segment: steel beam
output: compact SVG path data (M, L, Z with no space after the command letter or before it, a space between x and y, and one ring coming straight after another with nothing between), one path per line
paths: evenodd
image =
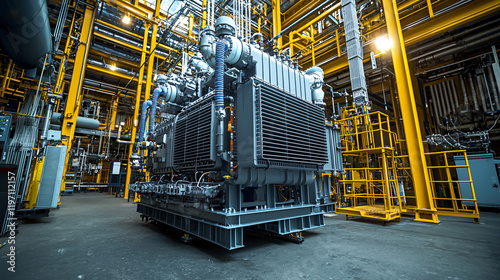
M409 157L416 199L417 209L415 216L415 220L425 222L437 223L439 222L435 207L432 198L432 194L422 140L416 105L408 62L397 7L395 0L382 0L383 4L389 37L393 41L392 55L403 122L406 137L405 137L409 153Z

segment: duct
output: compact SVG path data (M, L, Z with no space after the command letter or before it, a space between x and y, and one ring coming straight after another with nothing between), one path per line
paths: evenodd
M80 128L97 129L99 128L100 124L99 120L78 116L77 119L76 123L76 127ZM57 112L54 112L50 120L51 124L54 124L58 125L62 124L62 114Z
M368 101L367 91L365 77L363 62L363 48L361 43L356 10L356 4L354 0L342 0L342 8L344 15L344 23L349 69L351 79L353 100L356 105L360 106Z
M4 0L0 0L0 27L0 40L2 47L6 52L10 58L14 60L16 64L28 69L35 68L40 61L46 54L52 51L52 40L46 0L35 0L31 1L23 0L12 1Z
M479 106L478 101L474 84L472 77L472 74L469 74L469 82L471 90L472 98L473 96L474 107L476 111L479 111Z

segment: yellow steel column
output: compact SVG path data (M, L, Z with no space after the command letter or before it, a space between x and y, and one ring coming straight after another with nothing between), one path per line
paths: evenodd
M314 67L316 63L315 62L315 49L314 45L315 43L314 36L314 32L313 25L311 25L310 27L311 47L312 60L312 64Z
M188 32L188 37L190 38L194 38L193 34L194 24L194 17L192 13L189 13L189 17Z
M433 12L431 0L427 0L428 9L429 13L429 15L431 19L434 18L434 14Z
M84 16L83 22L79 39L79 46L74 61L72 76L64 113L63 123L61 127L62 133L62 144L67 146L67 150L61 187L61 191L64 191L65 187L65 177L67 170L71 147L76 125L76 121L80 108L80 103L78 102L84 95L80 93L82 86L82 81L85 74L86 66L86 59L89 49L88 45L91 40L93 28L94 10L86 6Z
M272 0L272 5L273 25L273 37L278 35L281 31L281 21L280 2L282 1L276 0ZM277 40L277 45L278 49L282 47L282 37L280 36Z
M115 130L116 121L117 109L119 98L119 96L115 96L112 101L111 110L111 120L109 126L110 126L109 129L111 132L114 128Z
M207 23L207 0L203 0L202 5L202 23L201 28L204 29ZM158 3L158 0L157 1Z
M145 99L143 100L147 100L150 98L150 94L152 83L154 66L155 56L155 52L151 52L155 47L157 43L157 35L158 25L153 23L152 28L152 34L150 46L150 50L147 69L147 77L145 89ZM160 12L160 8L161 0L156 0L155 12L154 17L155 20L158 20ZM134 142L133 139L132 142Z
M339 37L338 30L339 29L335 30L336 45L337 51L337 56L339 57L341 56L341 52L340 48Z
M145 91L145 96L144 100L148 100L150 98L151 88L153 84L154 70L154 62L156 57L153 51L157 43L157 32L158 26L156 23L152 25L153 30L152 31L152 36L150 44L150 50L147 69ZM157 0L156 4L155 9L154 19L158 21L160 13L160 8L161 0ZM149 151L145 150L143 152L143 156L146 157ZM149 172L146 171L146 180L150 179L149 178ZM149 117L148 119L145 121L148 121Z
M138 80L136 95L134 113L134 117L135 121L132 127L131 136L131 141L135 143L135 139L138 122L137 121L137 117L139 113L139 108L141 104L140 102L141 100L142 87L144 72L144 67L139 69ZM127 165L126 181L125 182L124 198L128 199L129 192L128 187L129 189L129 184L131 177L131 173L130 158L133 152L133 145L129 145L129 149ZM148 32L150 25L149 23L146 23L145 28L143 40L143 45L141 57L140 66L144 64L146 58L148 38Z
M10 71L12 67L13 69L13 64L12 59L9 59L9 63L6 71L4 75L4 78L2 84L2 88L0 90L0 97L3 97L4 95L5 89L6 91L7 82L10 77Z
M410 162L417 207L414 219L417 221L439 223L435 207L432 202L432 197L427 167L419 124L415 100L412 86L410 73L399 18L396 2L395 0L383 0L383 4L389 37L393 41L392 55L395 73L402 116Z

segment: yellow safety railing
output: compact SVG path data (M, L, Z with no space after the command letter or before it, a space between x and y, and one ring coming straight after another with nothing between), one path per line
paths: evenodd
M380 112L372 112L372 113L357 115L343 118L338 122L341 128L341 143L344 153L359 152L366 152L377 153L381 152L381 149L389 149L394 150L396 145L396 135L390 128L389 116Z
M451 151L445 151L425 153L427 159L430 182L432 189L433 201L437 210L439 215L445 215L467 217L473 218L477 221L479 218L479 213L472 179L468 162L467 155L465 150L453 150ZM454 160L456 155L465 157L465 165L457 165ZM462 174L467 174L466 180L460 180L458 173L460 170ZM464 192L470 194L470 197L463 197Z
M344 110L342 119L338 121L341 131L341 142L344 160L344 172L340 181L342 185L342 196L337 206L336 212L341 214L381 219L387 221L400 219L403 205L400 193L395 152L396 148L396 134L391 131L388 115L378 112L363 114L356 114L348 110Z

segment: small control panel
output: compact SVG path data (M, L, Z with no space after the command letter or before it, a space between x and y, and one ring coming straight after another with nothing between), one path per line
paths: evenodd
M0 143L2 143L2 144L6 142L9 136L10 132L10 128L12 120L12 116L8 115L1 115L0 113Z

